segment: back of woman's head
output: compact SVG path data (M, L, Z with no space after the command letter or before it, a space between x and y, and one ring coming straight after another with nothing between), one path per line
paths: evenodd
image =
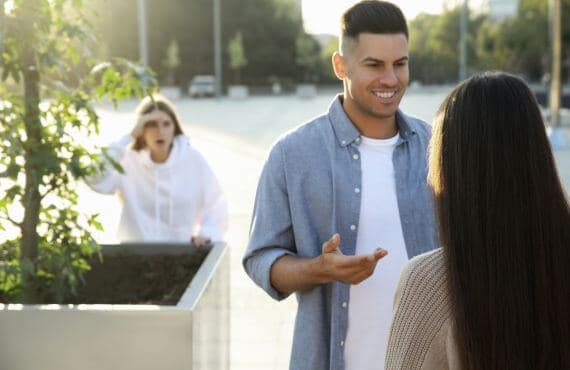
M183 133L180 123L173 104L165 97L159 94L156 94L144 97L136 108L136 116L138 120L140 117L158 110L167 114L170 118L175 127L174 136L182 135ZM134 150L139 150L145 147L146 145L142 136L135 139L133 147Z
M560 182L540 111L532 93L522 79L503 73L486 73L471 78L457 87L442 104L435 121L431 145L429 182L434 192L441 241L447 261L456 332L463 368L475 370L500 369L570 369L570 208Z

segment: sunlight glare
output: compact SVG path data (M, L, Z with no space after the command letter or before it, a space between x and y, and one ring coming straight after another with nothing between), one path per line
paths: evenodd
M339 31L339 21L342 14L348 7L358 2L357 0L329 0L325 3L318 0L303 0L302 7L305 28L308 33L319 34L324 33L338 35ZM426 0L422 2L415 0L399 0L393 2L401 8L408 20L412 19L420 13L424 12L434 14L442 13L444 0Z

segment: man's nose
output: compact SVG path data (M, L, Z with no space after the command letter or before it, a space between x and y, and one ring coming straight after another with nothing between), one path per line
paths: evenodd
M378 82L383 85L390 86L394 86L398 84L398 79L396 75L395 71L393 67L387 67L382 71L378 77Z

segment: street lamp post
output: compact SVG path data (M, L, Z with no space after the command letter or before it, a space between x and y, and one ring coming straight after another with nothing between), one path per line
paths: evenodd
M221 7L220 0L213 0L213 20L214 48L214 69L215 73L216 93L216 97L219 98L222 96L222 57L221 26Z
M460 33L460 49L459 72L459 81L463 81L467 76L467 38L468 18L468 14L469 10L468 5L468 0L463 0L463 5L461 14Z
M3 53L4 39L4 12L4 0L0 0L0 63L4 62L3 61L2 55Z
M549 11L550 15L552 57L550 90L549 97L550 125L549 132L549 136L553 149L563 149L566 145L566 141L560 125L561 82L561 64L562 60L561 47L561 0L550 0L550 7Z
M139 43L139 57L145 67L149 65L148 56L148 47L147 28L146 5L146 0L137 0L138 27Z

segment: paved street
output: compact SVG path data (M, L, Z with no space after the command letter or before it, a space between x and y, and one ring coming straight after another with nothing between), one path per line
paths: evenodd
M246 246L249 223L258 176L267 152L271 145L281 134L327 109L334 92L327 92L309 100L302 100L294 96L266 97L256 97L241 101L222 99L194 100L186 99L175 102L186 132L191 138L194 144L206 157L217 174L227 194L231 219L228 237L231 251L231 331L231 370L287 370L296 303L293 297L281 303L274 302L248 279L241 266L241 257ZM117 112L105 105L99 109L102 119L101 143L106 143L130 131L134 121L133 112L136 102L124 103ZM81 189L83 207L102 214L104 224L109 226L107 232L99 237L101 242L112 242L120 207L115 198L95 194L85 189ZM401 106L407 113L430 121L449 89L441 88L432 90L410 91ZM570 150L556 152L558 164L566 189L570 192ZM570 140L570 129L567 125L566 136Z

